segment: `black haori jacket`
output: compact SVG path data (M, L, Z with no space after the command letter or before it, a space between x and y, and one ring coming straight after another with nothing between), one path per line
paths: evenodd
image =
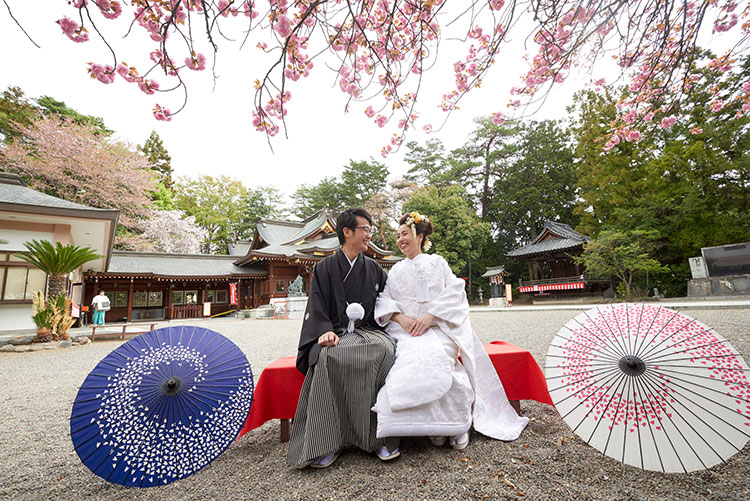
M345 328L349 322L346 313L347 304L356 302L363 306L366 314L361 324L374 329L383 330L375 321L373 315L375 302L379 293L385 287L387 276L382 267L373 260L363 254L359 255L351 271L349 262L342 249L320 261L315 267L299 342L296 366L301 373L306 375L308 368L316 364L321 348L317 339L325 332Z

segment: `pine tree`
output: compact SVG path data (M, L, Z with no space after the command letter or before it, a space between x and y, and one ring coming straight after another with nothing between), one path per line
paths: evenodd
M163 142L156 131L152 131L150 136L143 146L139 148L152 166L155 171L159 174L159 179L167 188L171 189L173 184L172 177L171 157L163 144Z

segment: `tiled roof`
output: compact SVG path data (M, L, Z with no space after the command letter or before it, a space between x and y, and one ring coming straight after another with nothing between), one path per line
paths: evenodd
M327 219L332 216L326 210L322 210L301 222L269 220L263 220L259 221L256 227L264 242L271 245L275 244L279 245L293 243L307 236L315 230L323 225Z
M110 210L100 209L67 201L53 196L42 193L18 183L13 175L3 173L0 177L0 203L17 204L26 205L36 207L44 207L62 209L68 209L92 211L113 212Z
M575 248L580 246L584 243L590 241L590 237L584 235L572 229L569 225L557 222L547 221L539 235L533 243L517 248L505 254L509 257L517 257L538 254Z
M329 254L338 249L339 245L336 233L330 231L335 229L335 221L331 212L327 209L323 209L302 221L260 220L256 226L256 236L260 238L253 242L253 248L244 256L235 261L240 264L247 263L259 258L311 259L316 261L322 258L321 254ZM376 254L395 261L399 259L390 256L394 253L383 249L371 241L369 245ZM307 240L327 225L330 229L313 240Z
M264 276L268 274L265 270L236 266L234 262L238 256L200 255L194 255L163 253L151 253L120 251L114 251L107 273L152 274L156 276L226 276L233 275L256 276Z
M535 242L535 243L544 237L547 232L551 233L560 237L579 241L581 242L590 240L590 238L572 229L568 224L550 221L547 221Z
M483 275L480 276L484 277L488 277L497 275L505 273L505 269L504 266L499 266L495 267L488 267Z

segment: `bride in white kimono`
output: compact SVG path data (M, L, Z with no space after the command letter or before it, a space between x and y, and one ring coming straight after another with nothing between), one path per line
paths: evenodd
M397 244L407 258L396 264L389 273L386 286L377 299L374 315L376 320L397 341L395 362L378 394L374 410L377 414L377 437L428 436L434 445L442 446L449 437L452 448L463 449L469 444L469 427L489 437L508 441L517 439L528 422L528 418L518 416L509 403L502 385L486 352L470 325L468 303L464 289L464 282L453 274L445 259L438 255L422 254L431 244L427 238L432 232L432 225L427 218L413 212L401 217Z

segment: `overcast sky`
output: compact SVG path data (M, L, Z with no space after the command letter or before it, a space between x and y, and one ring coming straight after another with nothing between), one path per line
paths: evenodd
M272 185L289 195L300 183L314 184L326 176L337 176L350 159L360 160L372 157L385 163L395 178L408 169L402 158L405 148L384 160L380 155L380 148L389 141L394 129L379 129L363 112L367 104L353 103L349 114L344 114L345 96L334 83L334 73L323 66L323 59L316 60L316 67L309 78L300 80L289 87L292 93L287 120L289 139L279 135L272 139L273 153L269 148L266 137L251 126L251 106L254 80L262 76L267 64L253 41L240 51L238 42L222 41L218 56L215 87L209 71L195 72L184 70L189 83L189 97L186 109L168 123L156 121L151 114L154 104L159 103L173 110L181 107L181 92L148 96L118 76L114 84L104 85L86 75L87 62L112 64L109 52L93 32L88 43L76 44L63 35L55 21L64 15L74 17L75 11L59 0L7 0L16 17L41 49L34 47L13 22L5 10L0 11L0 44L3 48L0 88L4 90L10 85L20 86L28 97L49 95L82 113L102 117L118 138L134 144L143 144L152 130L157 130L170 154L175 175L194 176L201 173L234 176L250 187ZM428 123L438 126L446 115L437 108L439 97L451 89L451 65L467 50L458 43L448 41L441 49L442 65L430 71L421 91L419 128L406 138L422 143L431 137L441 138L449 149L461 145L473 128L472 118L506 109L510 88L517 84L526 67L522 42L526 34L517 30L514 44L503 48L497 64L481 87L468 95L443 129L428 136L421 131L421 126ZM134 41L143 37L139 26L128 39L121 39L126 29L102 19L98 26L111 28L108 40L117 50L119 59L143 68L152 44L138 46ZM535 119L563 117L573 91L583 87L586 75L578 75L562 89L555 92ZM233 34L239 38L242 22L232 23L230 18L225 27L237 27Z

